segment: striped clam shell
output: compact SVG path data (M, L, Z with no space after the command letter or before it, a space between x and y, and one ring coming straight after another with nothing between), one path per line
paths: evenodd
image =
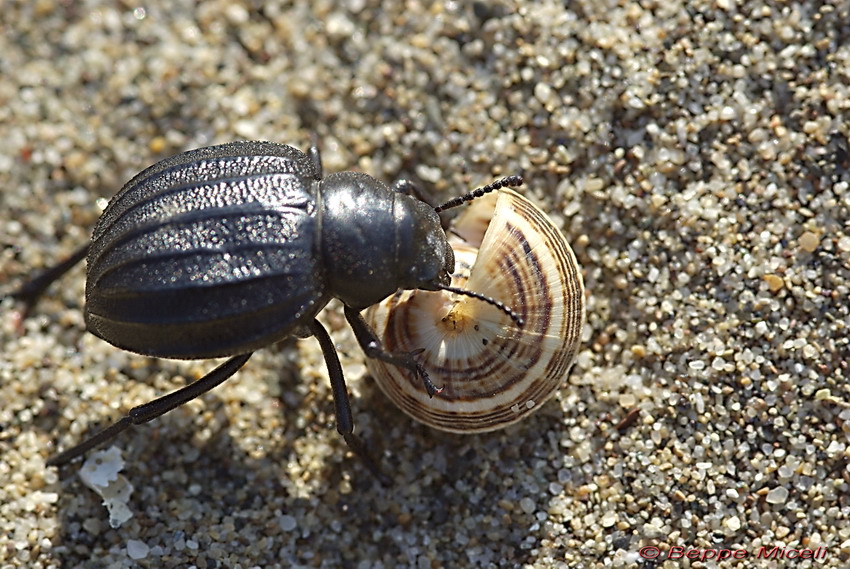
M408 415L439 430L461 433L487 432L515 423L541 406L562 385L578 350L585 312L583 283L578 262L564 237L547 216L526 198L505 188L472 201L448 231L457 262L451 285L484 294L507 305L525 320L522 328L499 309L479 300L442 291L402 290L367 310L364 315L388 351L403 352L425 349L418 357L436 385L444 390L430 398L421 380L407 370L369 358L368 369L389 398Z

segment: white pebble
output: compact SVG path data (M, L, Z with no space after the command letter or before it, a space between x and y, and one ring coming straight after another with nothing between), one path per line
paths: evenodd
M554 92L551 87L547 84L541 82L536 85L534 89L534 95L540 102L545 104L553 99Z
M531 498L525 497L520 500L520 507L526 514L530 514L534 512L536 508L534 502Z
M109 513L109 522L111 527L117 528L134 516L128 505L129 499L133 491L133 485L119 472L123 469L124 463L119 450L113 446L106 450L92 453L87 459L78 473L83 482L103 498L103 502Z
M784 487L777 487L768 492L766 497L766 501L771 504L780 504L785 503L788 497L788 490Z
M783 465L777 471L780 477L781 478L788 479L792 477L794 473L793 469L787 465Z
M734 532L738 531L741 527L741 521L736 515L725 520L724 524L729 530Z
M297 522L296 518L290 515L284 515L279 518L279 523L282 530L288 532L294 530L297 526Z
M129 539L126 546L128 556L132 559L137 560L146 558L151 550L148 545L142 541Z

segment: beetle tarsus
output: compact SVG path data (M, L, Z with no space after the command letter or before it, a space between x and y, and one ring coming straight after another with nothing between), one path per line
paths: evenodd
M392 486L392 481L380 468L369 452L361 438L353 433L341 433L348 446L352 451L361 461L382 486L387 487Z
M443 392L444 387L438 387L433 383L423 365L416 361L412 361L412 365L408 368L415 373L422 381L430 397ZM406 353L406 354L411 360L415 357L420 355L425 352L425 348L420 348Z
M444 386L438 387L433 383L424 367L417 362L415 370L417 374L422 380L429 395L432 399L436 395L442 393L444 390Z
M443 391L442 387L436 387L422 364L415 360L414 357L425 351L420 349L409 352L389 352L384 349L374 332L365 321L359 312L345 305L344 310L345 316L351 326L357 340L367 357L380 360L409 370L422 380L425 388L430 397Z
M90 437L81 443L49 458L46 462L46 466L61 466L83 455L92 449L130 427L133 424L131 416L124 416L124 417Z

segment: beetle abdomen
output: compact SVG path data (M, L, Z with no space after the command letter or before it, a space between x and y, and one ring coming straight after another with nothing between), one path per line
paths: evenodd
M314 250L317 245L316 196L317 176L307 156L291 147L269 143L240 142L186 152L154 165L134 178L113 198L95 229L89 254L86 290L86 322L92 333L121 348L149 355L176 358L207 358L247 352L273 343L313 317L327 302L323 273Z

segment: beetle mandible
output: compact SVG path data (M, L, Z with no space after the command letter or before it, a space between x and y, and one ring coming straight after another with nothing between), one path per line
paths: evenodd
M88 330L117 347L148 356L178 359L231 358L192 384L130 410L126 416L86 440L48 460L48 466L66 463L133 425L145 423L214 388L237 372L254 351L290 336L318 338L327 366L334 398L337 428L351 449L385 485L387 481L356 436L343 372L332 340L315 316L335 297L344 304L344 314L366 356L410 369L420 378L431 395L439 391L416 358L417 352L386 352L359 312L400 289L447 290L491 303L521 324L521 319L508 307L483 295L449 286L455 260L437 213L495 189L522 184L520 176L509 176L436 208L417 198L411 183L401 179L392 189L364 173L346 172L323 176L320 154L315 146L306 154L290 146L269 142L242 141L188 151L158 162L134 177L111 199L95 227L91 243L64 262L23 286L12 295L32 305L45 288L85 256L87 260L85 319Z

